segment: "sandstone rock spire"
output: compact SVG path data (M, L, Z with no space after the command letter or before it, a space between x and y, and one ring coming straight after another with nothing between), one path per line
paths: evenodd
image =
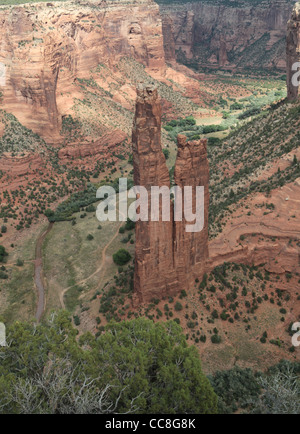
M182 221L174 221L174 207L170 199L170 221L161 221L162 207L161 201L159 207L160 221L137 221L136 226L136 245L134 287L135 297L134 303L148 302L153 298L161 298L168 295L175 295L184 290L188 290L194 285L195 279L203 276L208 255L208 217L209 197L208 186L209 172L205 140L187 142L185 136L179 135L178 140L178 154L175 169L175 184L182 189L186 186L192 187L192 197L189 203L192 211L195 212L195 192L197 186L204 186L204 227L201 232L189 233L185 230L187 223L182 210ZM150 86L140 86L137 91L136 111L132 137L133 147L134 180L135 185L144 186L148 192L149 211L151 208L151 186L170 187L169 173L161 146L161 106L156 87Z
M178 135L178 151L175 168L174 176L175 184L183 190L186 185L192 187L192 194L193 198L190 205L194 214L196 212L195 205L196 186L204 186L204 229L198 232L187 232L187 223L183 215L182 222L175 222L175 266L179 284L185 289L189 284L192 288L196 278L200 278L204 275L206 262L209 256L208 247L208 222L209 200L209 192L208 188L209 182L209 169L207 155L207 139L187 142L186 137L182 135Z
M290 101L295 100L300 96L299 86L296 86L293 82L293 77L296 72L294 65L300 62L300 3L296 3L293 10L291 18L288 23L287 38L287 76L288 98ZM300 78L298 76L298 83Z
M136 225L136 246L135 265L134 288L139 301L149 301L154 297L160 297L172 292L172 287L176 292L176 276L171 274L174 269L172 235L173 226L172 221L168 222L138 221ZM149 205L151 200L151 186L165 186L170 187L170 179L161 145L161 106L157 91L154 87L149 86L145 87L139 86L137 92L136 109L132 140L133 146L134 184L146 187L149 195Z

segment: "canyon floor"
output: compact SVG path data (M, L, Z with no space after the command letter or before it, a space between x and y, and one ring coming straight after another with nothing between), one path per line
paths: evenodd
M99 68L91 80L81 83L82 99L66 119L63 140L53 148L42 139L25 128L18 120L2 112L2 147L7 146L0 160L1 178L1 225L6 227L0 242L7 249L8 257L1 269L0 314L7 321L33 318L37 315L38 297L35 276L37 266L42 264L42 277L45 293L44 316L54 309L67 308L80 332L89 331L99 334L110 319L127 319L144 315L156 321L174 319L181 324L188 340L198 348L206 372L229 368L236 364L263 369L283 358L299 359L299 351L291 352L290 324L298 320L300 313L300 277L299 248L300 244L299 205L300 190L299 105L284 103L284 83L279 77L261 79L225 74L198 75L184 67L174 65L167 70L168 86L152 77L158 87L165 108L163 142L171 178L177 152L176 137L179 132L191 137L207 137L210 168L210 259L204 281L196 281L193 288L175 298L156 300L137 309L132 307L133 263L121 268L114 264L112 254L124 247L134 256L134 228L125 229L124 223L99 223L95 215L95 192L90 204L80 201L76 195L90 182L94 189L105 183L113 183L121 176L132 177L130 131L133 114L134 88L138 75L145 73L143 68L132 60L122 64L122 76L137 75L127 85L128 107L124 118L115 110L113 95L105 95L106 104L113 108L106 112L101 110L101 116L113 119L120 131L119 144L110 143L107 135L105 153L100 142L96 154L91 155L92 137L86 138L88 123L95 125L98 104L104 98L98 87L101 75L102 85L109 75L104 67ZM12 128L17 135L16 144L24 136L24 149L10 149L9 135ZM43 241L41 250L42 258L36 257L36 247L50 224L44 214L54 218L54 223ZM107 85L106 93L120 80L119 72Z

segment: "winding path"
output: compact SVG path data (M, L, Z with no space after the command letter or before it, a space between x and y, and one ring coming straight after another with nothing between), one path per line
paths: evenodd
M119 231L124 222L121 222L117 229L117 230L111 239L104 247L102 253L102 259L101 263L99 267L96 271L86 278L78 282L77 284L80 285L84 283L91 278L102 271L105 265L106 261L106 254L107 250L115 239L116 239L119 234ZM63 309L65 309L64 297L68 290L72 288L75 285L73 285L66 288L61 292L59 296L60 300L60 303ZM87 294L83 294L79 297L81 298Z
M35 258L35 263L34 261L35 268L34 279L38 295L38 299L35 317L39 323L46 308L45 286L43 268L43 264L42 249L45 238L49 234L53 227L55 223L50 223L46 231L41 234L37 240ZM104 268L106 261L106 254L107 250L115 239L116 239L119 233L119 230L124 223L125 222L121 222L112 238L110 240L104 247L102 251L102 260L100 265L95 272L86 278L78 282L79 285L84 283L97 274L101 272ZM74 286L72 285L62 290L59 296L60 302L62 309L65 309L64 297L68 290Z
M34 279L38 295L38 299L36 312L35 317L38 322L40 321L45 309L45 290L43 270L43 264L42 251L43 243L46 237L52 229L55 223L50 223L46 231L41 234L37 240L35 258L35 268Z

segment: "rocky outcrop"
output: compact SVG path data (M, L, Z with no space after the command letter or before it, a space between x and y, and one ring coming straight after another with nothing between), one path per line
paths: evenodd
M232 2L226 2L222 0L194 2L165 4L162 0L160 7L163 25L165 51L167 60L175 60L174 51L173 46L176 50L176 59L188 65L211 67L225 67L229 69L263 68L274 69L285 69L286 65L285 58L285 46L286 24L290 16L294 0L267 0L254 5L251 1L243 0Z
M210 256L207 268L211 270L225 262L243 263L248 265L263 266L268 272L280 274L286 272L295 274L300 273L299 251L300 233L300 220L295 217L299 214L300 177L296 181L273 190L267 198L265 194L260 193L249 196L244 204L244 209L239 208L235 209L217 237L210 240L209 247ZM266 203L266 200L274 206L274 212L266 213L262 205ZM246 212L250 209L251 213Z
M0 62L5 65L6 83L0 88L3 94L2 108L14 114L22 124L39 134L49 142L59 141L63 114L69 114L75 97L78 97L78 89L75 85L75 79L89 79L92 69L105 62L112 69L123 56L131 56L154 72L164 71L165 65L161 22L158 5L153 0L141 0L129 2L125 0L111 1L86 1L25 4L21 6L0 6Z
M99 154L104 155L109 150L116 151L116 147L124 141L127 137L125 133L119 130L117 130L112 133L104 134L100 139L95 142L90 142L78 144L79 143L71 144L59 150L58 155L59 159L64 159L81 158L98 155Z
M299 85L300 77L297 73L300 69L300 68L295 66L296 63L300 63L300 3L297 3L294 8L291 18L288 23L287 38L287 76L288 98L290 100L296 100L299 96ZM297 74L297 77L294 75ZM296 83L293 82L296 81Z
M208 257L208 204L209 200L208 185L208 179L209 175L206 148L206 141L200 141L186 142L185 136L178 136L178 153L175 171L175 182L180 187L189 186L193 188L192 199L189 203L193 211L195 211L195 187L205 185L204 229L197 233L187 233L186 228L186 221L182 213L182 221L174 221L174 207L170 199L170 221L162 221L162 203L159 204L159 221L154 221L150 217L148 221L137 221L136 226L136 245L134 287L136 297L135 302L148 302L153 298L161 298L165 296L178 294L183 289L188 290L194 282L196 277L201 278L204 272L206 261ZM149 211L151 208L151 187L170 187L170 179L164 155L161 146L161 105L156 89L152 87L140 87L137 92L136 111L132 138L133 146L134 179L135 185L147 188Z
M21 156L14 156L8 153L4 153L0 160L0 172L7 174L13 177L21 177L37 173L44 166L44 162L40 155L36 154L31 154L27 153Z

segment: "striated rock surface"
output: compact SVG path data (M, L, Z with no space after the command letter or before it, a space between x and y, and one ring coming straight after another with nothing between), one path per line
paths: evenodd
M105 62L113 68L123 56L131 56L154 72L163 72L165 66L161 22L158 5L151 0L139 0L134 2L120 1L63 2L26 4L21 6L0 6L0 62L5 65L6 83L0 90L3 94L2 108L14 114L22 124L39 134L49 142L59 141L62 122L62 116L68 113L78 92L75 83L75 79L88 79L92 69Z
M136 226L136 243L134 289L139 302L149 301L154 297L162 297L177 291L177 280L174 274L173 235L173 221L166 222L137 221ZM151 186L165 186L170 187L170 179L161 145L161 106L156 88L146 88L140 87L137 91L136 111L132 138L133 148L134 182L136 186L145 186L148 192L149 208L151 201Z
M122 143L127 137L125 133L117 130L112 133L104 134L100 139L95 142L91 143L90 142L78 144L79 143L71 144L59 150L58 155L59 159L65 159L94 156L99 154L104 155L109 150L116 150L116 146Z
M292 66L300 62L300 3L297 3L293 9L292 16L288 23L287 38L287 76L288 98L290 100L296 100L299 96L299 85L295 86L293 83L293 77L300 68L296 69ZM298 74L298 84L300 79Z
M300 220L294 217L299 214L300 178L294 182L272 191L268 199L274 206L276 211L272 214L266 213L261 206L266 200L265 194L261 193L251 196L246 201L247 209L251 209L250 215L238 209L232 213L223 230L218 236L210 241L209 246L210 257L207 268L211 269L225 262L243 263L249 265L263 265L268 272L280 274L287 272L296 274L300 272L299 253L300 231Z
M160 221L137 221L136 226L136 245L134 287L135 291L135 302L149 302L152 298L178 294L183 289L188 290L193 283L195 278L203 275L206 261L208 257L208 204L209 200L208 187L208 180L209 174L205 140L200 141L186 142L185 136L178 136L178 154L175 171L175 182L179 187L189 186L193 187L193 200L195 187L201 185L205 185L205 209L204 230L198 233L186 233L186 220L174 222L174 205L170 202L170 221L162 221L162 204L159 205ZM149 211L151 208L151 186L170 187L170 179L164 155L161 146L161 105L156 89L152 87L140 87L137 91L136 111L132 138L133 146L134 179L135 185L144 186L148 192ZM195 205L192 201L191 206L194 211Z
M21 156L14 156L9 153L4 153L0 159L0 172L10 175L14 177L20 177L37 173L44 165L43 160L40 155L27 153Z
M195 199L197 186L204 186L204 229L198 232L187 232L186 229L187 222L182 214L182 222L175 222L174 240L175 244L174 249L175 267L179 282L179 286L186 289L189 285L193 286L196 278L201 278L205 272L205 266L209 255L208 248L208 222L209 200L209 171L207 155L207 139L187 142L185 136L179 134L178 139L178 153L175 167L174 178L175 184L183 190L186 185L192 187L192 192L193 200L190 202L191 212L196 213L196 203Z
M291 13L294 4L294 0L268 0L254 4L250 1L244 0L233 2L226 2L222 0L194 2L165 4L164 0L161 0L160 9L163 23L163 27L165 51L167 60L175 60L174 52L176 49L176 58L182 63L210 67L223 67L243 69L249 68L285 69L286 65L285 58L285 47L286 25Z

